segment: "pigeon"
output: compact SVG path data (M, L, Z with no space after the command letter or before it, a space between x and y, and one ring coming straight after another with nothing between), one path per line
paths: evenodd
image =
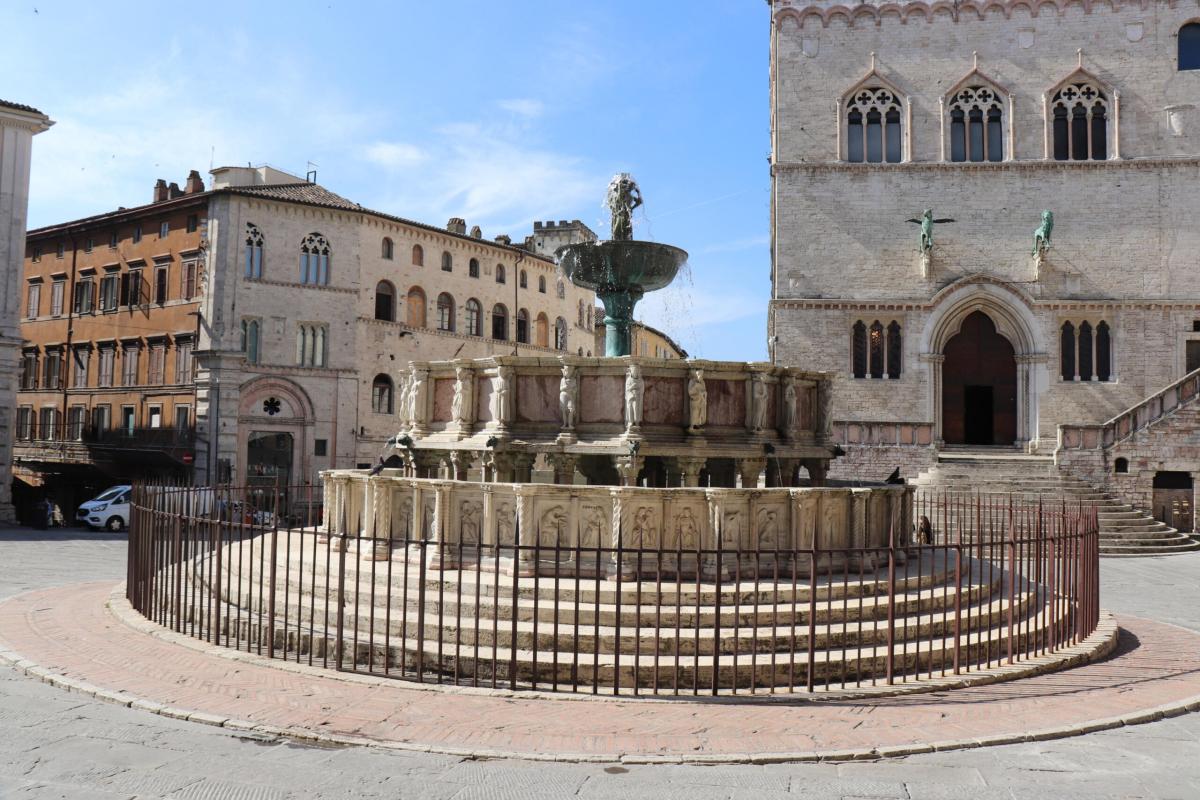
M900 475L900 469L896 468L888 477L885 481L886 484L891 485L902 485L906 482Z

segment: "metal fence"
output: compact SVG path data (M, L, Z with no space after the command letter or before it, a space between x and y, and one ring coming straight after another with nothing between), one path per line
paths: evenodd
M822 548L819 532L806 542L781 536L770 549L722 544L721 536L686 547L628 547L619 523L606 546L551 546L518 532L513 542L446 542L377 530L373 536L326 533L311 487L270 489L202 488L139 485L134 488L128 567L128 599L147 619L214 644L311 665L418 681L483 687L619 694L700 695L808 692L905 683L979 671L1038 657L1078 643L1095 629L1099 616L1098 524L1094 508L1083 505L1047 505L994 495L923 494L913 531L890 530L885 547ZM341 530L365 530L362 521L342 521ZM300 521L287 508L318 510Z

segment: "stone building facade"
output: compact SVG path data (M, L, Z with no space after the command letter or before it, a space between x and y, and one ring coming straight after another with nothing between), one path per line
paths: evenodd
M23 282L5 295L22 313L23 346L16 347L25 382L19 398L1 408L17 409L22 475L32 484L118 483L145 473L270 486L315 482L319 471L373 463L400 425L400 392L413 360L569 353L589 357L594 347L593 294L565 282L534 237L515 247L505 235L488 241L458 218L439 228L370 210L308 180L268 167L214 169L209 189L194 171L182 189L159 180L152 203L33 230L25 250ZM80 498L63 494L58 501L65 509Z
M214 169L197 365L197 481L316 483L320 470L374 464L397 428L410 361L556 353L591 354L594 295L559 277L553 260L535 247L513 246L506 235L489 240L456 217L444 229L369 210L320 186L267 167Z
M31 487L47 487L65 511L116 481L148 476L185 478L191 469L183 460L192 452L195 409L192 354L196 346L201 266L209 197L199 173L193 170L182 187L158 179L149 203L33 230L27 235L20 291L22 339L17 414L15 475Z
M819 0L772 0L771 73L773 263L769 331L774 361L834 372L835 435L849 452L835 468L862 477L884 476L896 466L912 476L945 444L1000 445L1050 453L1056 446L1061 423L1103 423L1200 365L1200 296L1194 276L1200 264L1200 192L1200 10L1195 2L893 3L870 2L851 7Z
M0 523L11 522L15 519L12 497L11 471L15 425L16 392L21 341L19 322L22 293L20 289L29 191L32 136L48 129L53 123L45 114L31 107L0 100Z

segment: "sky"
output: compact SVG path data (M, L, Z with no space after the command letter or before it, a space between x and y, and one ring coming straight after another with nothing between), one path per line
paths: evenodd
M436 225L461 216L490 238L505 232L520 241L538 220L581 219L604 237L609 224L601 199L613 173L632 172L647 200L635 219L635 237L673 244L690 251L689 270L672 286L641 301L637 317L668 332L694 357L755 361L766 358L766 313L769 296L769 157L768 9L762 0L559 0L340 2L61 2L54 0L0 0L6 46L0 52L0 98L38 107L57 123L34 141L29 216L31 228L148 202L157 177L182 184L189 170L225 165L268 164L301 176L315 167L319 184L366 207Z

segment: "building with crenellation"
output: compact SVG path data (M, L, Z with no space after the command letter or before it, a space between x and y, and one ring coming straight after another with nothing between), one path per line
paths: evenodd
M774 360L833 372L835 434L849 453L834 464L840 475L879 478L898 466L910 477L935 461L941 448L954 445L1005 447L1043 454L1061 451L1064 426L1102 426L1200 366L1200 228L1200 10L1194 2L1088 3L1084 2L836 3L825 0L771 0L772 288L768 329ZM1143 483L1162 470L1200 474L1200 447L1134 462Z

